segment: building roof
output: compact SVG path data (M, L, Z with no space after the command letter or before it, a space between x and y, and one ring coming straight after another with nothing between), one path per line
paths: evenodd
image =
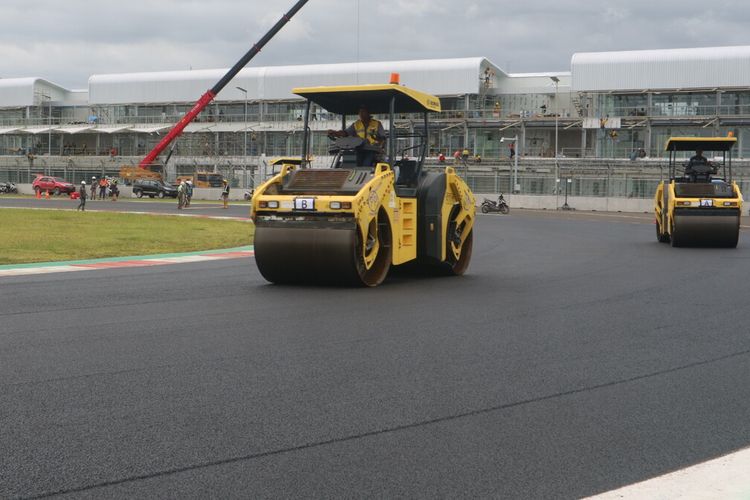
M24 78L14 78L0 79L0 107L7 107L5 108L32 106L51 101L53 104L65 101L69 95L69 91L63 87L41 78L35 77L26 77Z
M220 101L242 101L245 97L244 93L235 87L241 87L247 90L247 98L251 100L273 100L294 99L293 88L298 87L389 83L391 73L400 73L402 84L436 95L452 95L475 94L479 92L483 72L488 68L502 76L502 71L486 59L481 57L467 58L309 65L257 67L244 68L216 98ZM97 75L89 78L90 104L193 102L225 74L226 69Z
M607 52L577 53L573 55L571 67L573 76L572 87L575 91L659 90L745 87L750 80L750 46L725 47Z

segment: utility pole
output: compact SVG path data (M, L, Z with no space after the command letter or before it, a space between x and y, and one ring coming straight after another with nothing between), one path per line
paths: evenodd
M520 193L520 186L518 183L518 136L517 134L513 137L501 137L500 140L501 143L508 141L510 142L512 141L514 145L514 163L513 178L512 193Z
M244 94L244 119L243 117L244 125L244 133L243 160L245 171L247 171L247 133L248 125L247 121L248 101L248 94L247 90L241 87L237 86L236 88ZM247 184L246 182L245 188L247 188Z
M558 100L559 78L556 76L551 76L550 78L555 86L555 145L554 149L556 186L556 191L559 191L560 173L559 165L558 160L558 121L559 109ZM559 192L558 197L559 199Z

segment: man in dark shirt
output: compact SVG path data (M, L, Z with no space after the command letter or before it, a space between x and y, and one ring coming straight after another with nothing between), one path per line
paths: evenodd
M710 180L710 174L715 173L715 171L703 154L702 150L697 150L695 155L691 157L685 169L685 175L690 177L694 182L699 181L705 181Z
M77 208L77 210L85 211L85 206L87 195L87 191L85 181L82 181L79 190L79 194L80 198L79 204Z
M696 150L696 154L690 158L689 162L689 166L698 165L705 165L709 162L708 161L703 155L703 151L701 150Z

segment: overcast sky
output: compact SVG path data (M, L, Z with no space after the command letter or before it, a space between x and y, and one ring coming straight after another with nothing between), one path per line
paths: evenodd
M750 7L746 1L728 0L721 2L633 0L614 2L582 0L530 0L524 1L484 0L311 0L250 66L342 62L365 61L484 56L509 72L567 71L574 52L740 45L749 45ZM293 4L294 0L2 0L0 7L0 77L40 76L70 88L85 88L91 74L230 67Z

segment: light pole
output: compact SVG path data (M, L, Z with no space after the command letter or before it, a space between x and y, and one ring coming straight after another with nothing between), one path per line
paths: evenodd
M514 145L514 163L513 180L512 193L520 193L520 186L518 183L518 153L519 155L518 146L518 134L513 137L501 137L500 142L502 143L506 141L512 141Z
M567 179L566 177L565 197L565 201L563 207L562 205L562 210L572 210L572 209L568 204L568 192L570 187L571 189L572 180L569 176Z
M555 86L555 158L559 157L558 156L558 125L559 109L558 100L559 78L555 76L551 76L550 78L553 82Z
M559 78L556 76L551 76L550 78L555 86L555 141L554 157L555 159L555 168L556 172L555 174L558 184L560 176L558 158L558 121L559 109L558 100Z
M51 95L40 92L37 92L37 95L42 98L46 98L48 103L48 128L49 126L48 135L48 156L51 156L51 149L52 127L52 112ZM41 110L42 106L40 104L40 116L41 114Z
M237 86L236 88L241 91L244 95L244 135L243 158L245 170L247 169L247 130L248 126L247 121L248 97L247 90L241 87ZM247 188L247 186L244 187Z

